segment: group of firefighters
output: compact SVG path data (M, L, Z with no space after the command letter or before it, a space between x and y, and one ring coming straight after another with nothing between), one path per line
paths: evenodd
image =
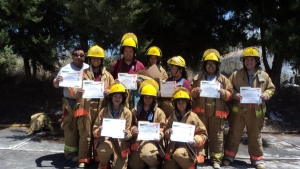
M83 168L93 160L98 163L98 169L124 169L128 168L135 169L155 169L159 168L170 169L188 169L203 168L204 160L209 158L213 168L232 165L237 153L243 131L246 125L248 140L248 146L251 164L258 169L264 169L262 140L261 135L266 109L265 101L271 98L276 90L268 74L260 69L260 53L255 47L249 47L245 49L240 59L243 63L243 68L234 72L228 79L220 73L220 53L214 49L209 49L204 52L201 64L201 71L189 82L184 58L180 56L175 56L166 61L171 68L170 78L161 64L162 51L154 45L145 52L148 62L146 67L139 61L135 59L138 47L138 38L132 33L127 33L122 37L120 51L123 57L112 64L111 72L107 71L103 64L105 52L102 48L96 45L91 47L86 55L83 49L75 48L72 54L72 62L63 67L53 81L54 87L59 88L59 83L64 79L61 75L61 70L83 71L83 80L100 81L104 83L104 99L82 98L84 88L63 87L63 113L61 127L64 131L64 138L65 142L64 149L65 158L78 163L79 167ZM103 130L103 118L125 119L126 125L123 139L119 139L101 136L101 130ZM194 140L187 143L171 141L170 137L173 133L172 126L173 122L180 122L195 126ZM160 123L159 139L146 141L137 140L139 132L138 121L147 121L151 123ZM241 104L240 101L243 97L239 87L261 88L261 103L255 104ZM202 91L200 81L211 81L219 85L220 98L199 97ZM128 90L118 79L118 73L138 74L137 90ZM176 85L171 98L161 97L159 83L165 81L176 81ZM157 65L161 75L160 78L153 78L144 73L151 65ZM225 123L228 118L229 132L224 144L223 139ZM83 63L87 56L88 64Z

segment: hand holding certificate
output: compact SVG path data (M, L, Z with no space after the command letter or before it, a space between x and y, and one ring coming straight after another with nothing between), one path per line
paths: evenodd
M136 90L137 88L137 84L136 82L137 78L137 74L120 73L119 73L118 74L118 79L121 83L125 85L126 89L132 90Z
M172 97L173 90L176 88L176 81L167 81L165 82L161 82L160 86L161 88L161 97Z
M242 87L240 87L240 93L242 96L242 100L241 98L240 103L251 104L260 104L262 101L260 97L261 95L261 88Z
M62 87L72 87L81 88L82 82L82 71L76 71L65 69L66 70L61 70L61 75L63 78L63 80L59 82L59 86Z
M147 121L139 121L138 124L138 128L139 132L138 136L138 140L152 140L159 139L160 128L160 124L158 123L150 123Z
M95 81L83 80L83 90L84 88L83 98L104 98L104 82Z
M202 90L200 94L200 97L216 98L220 98L220 92L219 94L220 87L220 83L216 83L215 81L201 81L200 84Z
M103 118L102 130L101 131L101 136L106 136L114 138L124 138L124 134L123 130L125 130L126 120L124 119L117 119Z
M189 142L193 141L194 137L195 127L194 125L184 124L186 123L173 122L172 127L173 133L171 135L171 141L184 142Z

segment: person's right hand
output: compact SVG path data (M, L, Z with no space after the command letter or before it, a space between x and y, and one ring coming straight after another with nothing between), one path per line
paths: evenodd
M57 76L55 80L55 83L59 84L59 82L63 80L63 77L61 76Z

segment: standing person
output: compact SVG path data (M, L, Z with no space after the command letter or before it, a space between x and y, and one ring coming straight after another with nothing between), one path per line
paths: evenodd
M210 160L214 168L219 168L222 162L223 148L223 134L225 126L225 120L229 112L229 110L224 101L228 101L231 97L232 90L232 86L229 80L224 76L220 74L220 55L218 51L214 49L209 49L204 52L202 60L202 72L193 78L193 88L191 91L191 95L195 103L193 106L193 112L197 114L199 118L205 125L208 132L208 141L205 146L207 154L208 152L207 148L209 147ZM200 81L210 81L221 84L219 90L220 94L220 98L215 98L199 97L202 90L200 86Z
M196 114L191 111L191 98L189 93L187 89L183 87L179 87L174 90L173 94L173 98L172 102L175 108L174 113L167 119L165 135L165 140L170 140L171 135L173 132L172 128L173 122L179 122L187 124L194 125L195 127L194 140L188 143L177 142L173 142L172 139L166 149L165 160L163 167L163 169L188 169L201 168L202 164L204 161L205 154L204 145L207 139L207 133L206 129L204 125L201 121Z
M79 151L78 155L79 159L79 167L84 168L86 164L90 164L92 155L93 155L95 161L99 163L98 156L96 150L93 150L93 141L94 139L92 135L92 129L97 116L99 111L105 106L105 99L93 98L87 98L85 99L81 97L81 101L76 105L76 109L80 110L84 113L77 117L78 124L79 138ZM112 76L106 69L103 65L103 61L105 57L105 52L102 48L97 45L91 47L88 51L88 61L91 68L84 70L84 75L83 80L87 80L100 81L104 83L104 95L107 93L108 89L114 82L114 80ZM81 92L81 96L84 91L83 89L79 89L78 92Z
M232 95L233 101L232 114L231 112L229 123L229 130L226 142L225 141L223 164L224 166L228 166L233 163L236 155L237 154L240 141L245 125L247 129L248 141L248 149L250 157L251 163L257 169L264 169L265 167L263 161L263 151L261 134L261 130L263 126L266 109L266 104L265 102L271 98L275 91L275 87L272 82L269 76L266 72L262 71L260 66L260 57L258 49L251 47L247 47L243 52L241 59L243 63L243 68L234 72L229 78L233 86L234 91ZM260 96L262 103L256 104L241 104L240 101L243 97L240 93L240 87L246 87L261 88L262 93Z
M65 140L64 151L65 157L67 160L71 160L78 163L78 149L80 148L79 143L78 120L78 115L82 114L82 110L76 110L76 104L80 102L80 96L79 88L69 87L63 87L63 93L64 97L62 99L63 112L61 128L64 130L64 142ZM75 48L72 53L72 62L61 68L58 74L54 80L52 85L56 88L59 88L59 82L63 80L63 78L61 75L62 70L78 71L82 71L89 68L88 64L84 63L85 55L84 51L80 48Z
M153 46L151 47L147 50L145 55L147 56L148 63L148 67L147 65L146 69L149 69L150 66L157 65L158 68L161 74L160 79L157 80L162 81L166 81L168 77L168 76L165 70L161 65L161 60L160 60L162 56L162 51L160 50L161 49L155 46Z
M188 79L188 75L186 69L186 64L184 59L180 56L175 56L170 59L166 62L171 66L171 75L173 75L166 80L167 81L176 81L176 87L185 87L189 92L191 88L191 85L189 81L186 79ZM174 109L173 104L172 106L171 98L160 98L161 108L164 112L165 113L167 118L173 113Z
M157 169L159 165L161 165L162 160L159 152L164 152L163 142L164 130L166 119L165 115L161 109L157 107L156 96L157 98L157 89L153 85L149 84L143 85L144 81L141 85L140 92L141 98L138 103L136 107L132 110L133 116L133 125L131 129L131 132L133 136L132 141L131 150L131 154L129 158L129 166L133 169L141 169L147 166L151 169ZM137 136L139 132L138 129L138 121L147 121L151 123L160 123L160 131L159 136L161 137L157 140L147 141L140 141L137 140Z
M124 34L121 41L121 45L120 52L123 56L123 58L118 60L114 62L111 69L111 73L115 80L118 79L118 73L123 73L136 74L140 70L145 70L145 68L143 64L139 61L134 58L134 56L136 56L138 45L138 41L136 36L132 33L128 33ZM131 90L133 91L129 91L129 96L127 102L128 103L129 103L128 107L132 108L135 106L139 99L138 91L136 90Z
M125 101L127 96L127 92L124 85L119 83L115 83L109 88L108 99L108 103L107 107L103 108L100 112L97 118L93 127L93 134L95 138L94 147L96 148L100 163L99 162L98 169L109 169L107 168L116 169L126 169L127 167L128 156L130 152L129 146L129 142L128 140L132 137L130 132L130 128L132 123L132 114L130 110L125 107ZM101 131L103 128L102 123L103 125L103 118L120 119L126 119L126 124L124 132L125 134L124 139L120 139L101 136ZM109 164L112 160L111 165Z

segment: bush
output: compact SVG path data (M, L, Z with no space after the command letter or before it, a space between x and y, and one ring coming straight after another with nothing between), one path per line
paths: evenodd
M13 52L11 48L12 47L5 46L3 50L0 50L0 74L3 75L7 75L7 73L14 70L16 65L16 56Z

